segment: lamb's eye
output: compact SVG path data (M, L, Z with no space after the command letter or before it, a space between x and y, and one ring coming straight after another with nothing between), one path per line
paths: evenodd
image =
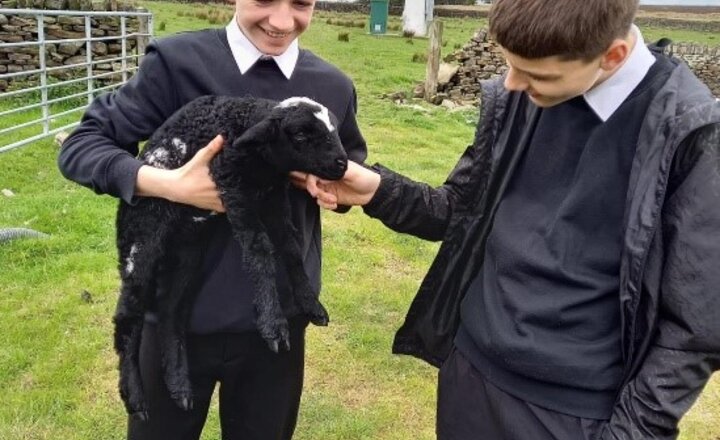
M307 138L305 134L301 133L297 133L293 135L293 139L295 143L305 143L307 142Z

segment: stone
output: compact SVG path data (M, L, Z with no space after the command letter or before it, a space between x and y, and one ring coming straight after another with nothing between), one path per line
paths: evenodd
M12 16L9 20L9 24L11 25L23 27L36 25L36 24L35 20L33 20L22 18L16 16Z
M78 53L81 46L82 48L83 43L60 43L57 52L64 55L73 56Z
M452 100L448 99L443 99L440 105L443 107L450 109L453 109L457 107L457 106Z
M56 134L54 138L55 142L58 146L62 146L62 145L65 140L69 135L66 131L61 131Z
M0 33L0 41L8 43L18 43L24 41L23 37L20 35L5 33Z
M63 63L65 65L70 65L86 63L87 59L84 55L80 55L71 57L65 59Z
M85 19L81 17L67 16L59 16L58 20L58 24L65 25L77 25L84 26L85 22Z
M106 44L102 42L93 42L91 46L93 54L98 55L107 55L108 53L108 48Z
M441 63L439 67L437 81L438 85L447 84L452 78L452 77L456 75L459 70L460 66L445 63Z
M48 38L52 37L56 39L80 39L85 38L84 33L77 32L73 32L62 29L52 29L47 32Z
M52 10L67 10L68 0L45 0L45 9Z

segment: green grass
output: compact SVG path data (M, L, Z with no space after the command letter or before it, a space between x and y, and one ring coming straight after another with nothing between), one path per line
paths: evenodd
M0 188L13 190L15 197L0 196L0 227L28 227L51 234L46 240L17 240L0 246L0 388L3 400L0 406L0 439L109 440L124 438L125 415L116 390L116 359L111 347L111 321L118 285L114 244L114 215L116 202L64 180L55 168L56 148L49 140L0 155ZM323 213L324 247L323 299L333 319L328 328L309 328L305 388L296 438L302 440L398 440L433 439L436 370L414 359L389 354L393 333L402 322L408 306L437 249L436 244L393 233L355 209L345 215ZM426 50L427 40L369 36L365 29L326 24L330 14L318 13L309 31L303 36L302 45L339 66L355 80L360 104L359 122L370 148L369 162L379 161L416 179L440 184L473 136L475 113L451 113L432 107L426 113L378 98L383 93L410 90L424 75L424 65L410 62L414 53ZM720 435L720 385L715 378L683 423L683 440L716 440ZM162 35L209 26L209 20L194 15L203 10L208 17L218 16L203 5L147 2L146 6L155 13L155 23L166 22ZM466 42L481 22L457 19L445 21L446 51ZM219 439L217 414L213 410L202 439ZM339 31L350 33L349 43L337 41ZM82 301L82 291L91 292L93 302ZM228 14L231 7L212 6ZM348 16L346 20L359 21L362 16Z

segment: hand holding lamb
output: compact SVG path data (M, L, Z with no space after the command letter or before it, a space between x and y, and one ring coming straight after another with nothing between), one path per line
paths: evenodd
M233 235L243 249L243 262L258 290L254 299L258 331L272 350L289 349L288 322L280 305L276 284L276 259L282 258L287 266L295 300L302 312L316 325L327 325L328 317L304 271L299 241L290 219L288 172L296 170L333 180L341 178L347 167L347 157L333 122L335 118L325 107L307 98L290 98L280 103L259 99L208 96L196 99L179 110L153 134L140 155L146 164L163 169L177 169L185 164L219 132L226 142L210 163L210 173L219 191ZM215 212L158 198L143 197L134 206L121 201L117 218L117 242L122 286L115 316L115 346L120 362L120 393L128 412L144 419L148 417L137 358L145 311L155 309L158 318L157 332L165 381L172 398L182 409L192 408L192 389L189 381L185 337L185 328L197 286L203 248Z

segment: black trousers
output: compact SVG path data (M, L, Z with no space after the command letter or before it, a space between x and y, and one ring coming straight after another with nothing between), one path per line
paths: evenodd
M458 350L454 349L440 370L438 382L438 398L436 431L438 440L592 440L598 438L605 421L575 417L539 407L506 393L487 381L463 356Z
M149 421L142 421L130 416L128 424L128 440L197 440L200 436L216 384L219 384L219 413L223 440L290 440L296 425L303 382L305 322L291 322L291 350L273 353L256 332L229 334L187 335L189 367L194 396L193 409L187 412L176 406L169 396L162 375L154 325L146 323L143 332L140 353L141 373L148 407Z

